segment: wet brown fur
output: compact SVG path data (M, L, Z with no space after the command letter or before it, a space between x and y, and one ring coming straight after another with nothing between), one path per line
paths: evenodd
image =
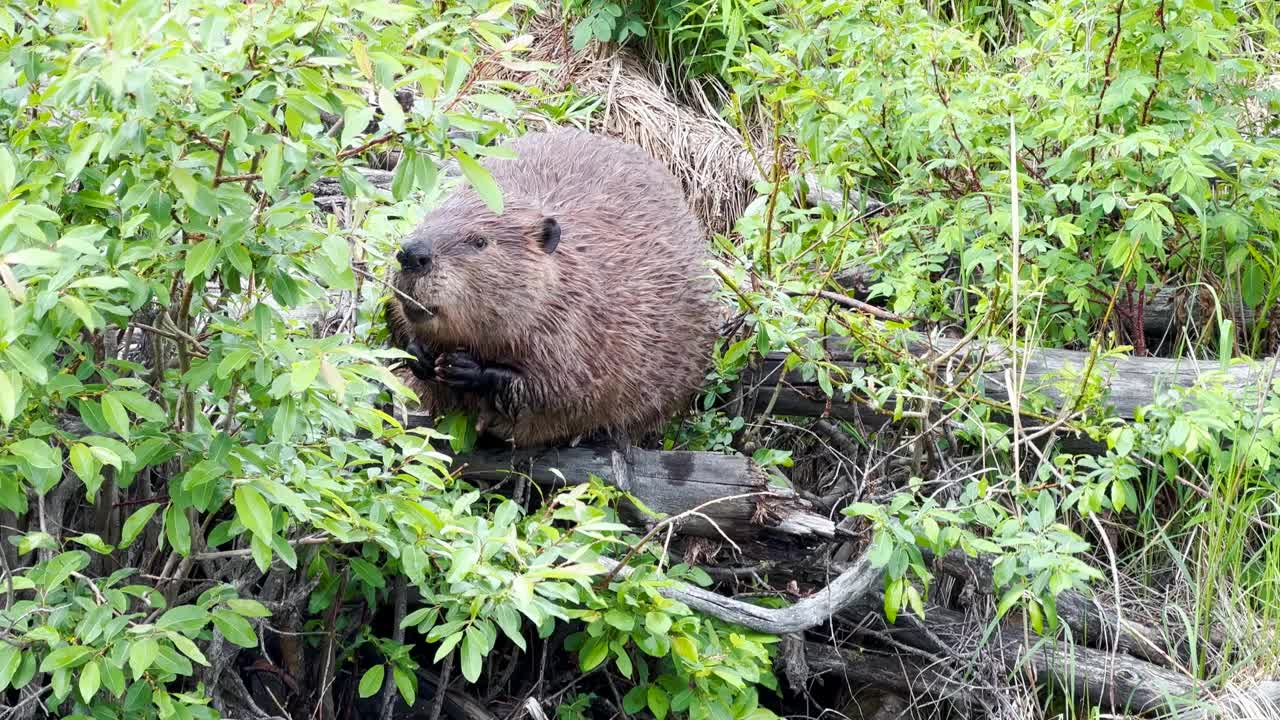
M500 414L487 400L405 374L433 413L459 409L480 415L491 431L521 446L549 444L603 430L638 435L658 427L680 409L701 384L715 333L707 248L699 226L673 176L639 148L574 128L527 135L508 145L517 159L490 159L486 165L503 191L505 213L496 216L468 185L450 196L417 226L406 242L429 237L434 243L433 269L425 275L394 274L393 286L423 304L438 307L437 316L416 325L405 315L404 300L394 297L387 310L393 343L404 349L413 340L433 355L461 348L481 360L512 365L520 371L513 407ZM544 252L539 239L544 217L558 221L561 237L553 253ZM488 240L483 249L470 242L479 236Z

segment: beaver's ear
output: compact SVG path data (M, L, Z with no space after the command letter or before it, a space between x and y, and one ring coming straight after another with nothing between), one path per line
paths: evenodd
M541 223L539 240L544 253L549 254L553 253L558 245L561 234L561 230L557 221L553 218L548 217L543 219Z

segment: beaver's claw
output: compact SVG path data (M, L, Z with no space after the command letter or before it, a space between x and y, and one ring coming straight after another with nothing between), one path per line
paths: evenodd
M437 381L459 390L493 398L501 404L511 404L511 391L518 377L518 370L505 365L480 361L465 351L459 350L442 354L437 358L434 370Z
M486 375L484 367L469 354L463 351L456 351L442 354L436 359L434 370L436 378L440 382L464 391L482 392L490 389L491 381Z
M405 362L414 375L421 381L432 381L436 379L436 358L428 354L416 343L410 343L406 351L415 357Z

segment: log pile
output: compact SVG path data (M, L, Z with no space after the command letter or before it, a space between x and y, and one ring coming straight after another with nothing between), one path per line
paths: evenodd
M1280 685L1262 684L1229 701L1219 697L1224 689L1205 687L1186 674L1188 639L1157 626L1118 616L1113 606L1071 591L1057 598L1062 634L1043 638L1012 617L991 627L993 601L989 597L959 608L931 599L923 618L901 616L891 623L883 616L882 576L863 555L848 564L807 562L828 545L856 538L847 528L741 455L580 446L526 451L479 451L459 458L462 477L480 484L499 485L515 475L549 488L595 476L627 492L659 516L648 515L635 506L624 507L624 518L650 537L661 534L670 547L672 535L723 543L757 580L792 579L817 588L784 609L767 609L703 588L673 587L667 594L699 611L745 627L786 637L783 669L796 688L835 673L843 682L857 682L883 695L882 702L920 693L964 707L992 710L995 691L975 683L969 672L993 666L1037 684L1052 684L1115 712L1178 717L1231 717L1230 702L1280 706ZM1075 399L1055 389L1049 379L1059 372L1092 368L1107 390L1102 400L1115 416L1129 418L1162 391L1218 381L1244 402L1256 402L1276 375L1276 362L1241 362L1225 368L1170 360L1125 357L1090 360L1085 353L1037 349L1025 354L1019 364L1027 388L1044 387L1051 403L1042 413L1065 415ZM816 382L782 370L783 356L774 354L755 362L733 391L744 398L744 415L768 404L775 415L853 419L875 428L890 424L889 414L844 398L827 404ZM1008 384L1009 349L994 344L918 338L907 347L922 360L942 358L956 368L945 377L966 378L974 367L983 376L983 398L1005 404L1018 395ZM980 599L994 591L990 569L980 560L954 553L931 560L931 570ZM830 358L842 368L858 368L858 359L829 341ZM851 649L813 638L844 637ZM883 640L891 637L897 653L885 654ZM736 576L730 568L720 568L719 578Z

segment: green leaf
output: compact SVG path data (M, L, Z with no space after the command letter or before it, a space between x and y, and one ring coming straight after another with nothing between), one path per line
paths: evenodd
M20 265L38 268L56 268L65 261L60 253L41 248L32 247L10 252L5 256L4 261L11 265Z
M254 350L247 348L240 348L229 353L222 359L217 367L216 373L219 378L225 378L242 367L254 354Z
M93 276L79 279L73 282L68 286L71 288L87 288L108 291L125 288L129 287L129 282L123 278L112 276Z
M629 632L635 628L635 616L616 608L607 612L604 617L605 621L610 625L617 629L625 632Z
M292 437L296 422L295 404L293 397L285 397L277 407L275 417L272 423L272 434L277 441L285 442Z
M419 13L418 9L410 5L380 1L364 2L357 6L359 11L369 16L392 24L401 25L413 20Z
M240 615L224 610L214 610L213 615L213 621L219 632L229 641L243 647L250 648L257 646L257 639L251 624Z
M672 622L670 616L659 612L649 611L645 617L645 627L648 632L654 635L665 635L670 629Z
M483 654L482 650L483 640L475 626L467 627L461 646L461 668L464 678L470 683L474 683L479 677L482 667Z
M888 582L885 589L884 604L884 610L886 618L891 623L895 622L898 612L902 606L902 598L907 582L906 578L900 577Z
M6 371L0 370L0 420L7 426L16 417L17 411L17 392Z
M441 641L433 658L433 662L438 662L446 656L457 646L464 636L463 632L459 631L445 636ZM437 626L437 630L445 626Z
M161 505L153 502L142 507L130 515L124 524L121 533L121 537L118 547L125 548L132 544Z
M68 538L73 542L89 548L100 554L106 555L112 552L113 548L104 541L99 535L92 533L88 533Z
M375 114L374 109L365 105L347 107L344 116L344 123L339 146L343 148L350 147L358 136L362 134Z
M493 213L498 214L503 214L504 202L500 187L496 183L492 175L484 166L468 155L460 151L455 151L454 156L458 160L461 171L471 186L486 204Z
M239 521L253 533L268 544L273 533L273 522L270 508L259 491L251 485L244 484L237 486L234 495L234 503Z
M164 422L169 421L169 415L156 403L136 392L130 391L114 391L108 394L114 397L137 416L149 421Z
M157 627L191 636L198 632L209 622L210 618L208 611L196 605L183 605L168 609L156 622Z
M517 111L516 105L514 101L507 97L502 95L482 93L468 96L468 100L476 104L493 111L503 117L511 117L515 115Z
M27 461L33 467L39 469L56 469L60 464L54 449L41 439L35 438L28 438L11 444L7 447L8 451Z
M209 667L209 662L205 656L197 646L191 640L184 636L176 633L167 635L177 649L193 661L203 666Z
M579 667L582 672L588 672L602 663L608 657L608 642L604 636L589 638L579 652Z
M412 706L416 703L416 676L411 675L398 665L393 668L393 678L396 686L402 697L407 705Z
M100 687L100 668L96 660L87 664L81 672L78 685L81 696L85 702L91 702Z
M48 372L45 363L37 361L21 344L13 342L4 351L5 356L21 374L25 376L37 385L44 385L48 380Z
M359 698L367 698L372 696L379 691L383 684L385 675L385 666L381 664L371 667L365 672L360 681L358 689Z
M102 406L104 418L110 428L128 442L130 435L130 419L121 401L110 392L102 397Z
M22 653L19 648L4 641L0 641L0 692L6 690L22 662Z
M208 269L217 253L218 243L215 238L210 237L203 240L188 250L183 273L184 281L190 282Z
M645 686L641 685L637 685L627 692L623 698L623 710L627 713L633 715L643 710L646 704L645 691Z
M631 659L625 648L619 643L613 643L615 664L621 674L626 678L631 678L633 673L634 667Z
M258 618L271 616L271 611L260 602L254 599L240 598L230 598L226 603L229 610L244 617L253 617Z
M453 583L461 581L466 575L476 564L478 560L479 554L475 547L469 546L463 548L455 553L452 565L446 579L448 582Z
M647 703L650 710L657 720L663 720L666 716L670 706L669 696L663 689L655 685L650 685L647 691Z
M697 662L698 658L697 650L695 644L688 636L682 635L678 635L672 638L672 651L679 657L691 663Z
M94 651L91 647L76 645L74 646L64 646L53 651L43 659L40 665L40 672L50 672L61 669L77 667L87 661L93 655Z
M135 679L140 679L145 671L152 666L159 654L159 646L155 638L147 637L135 642L130 649L129 660L129 667Z
M526 643L521 632L519 616L516 610L511 605L500 605L493 613L495 620L505 635L522 651L526 649Z
M320 359L302 361L293 363L290 376L292 393L299 394L310 388L318 375L320 368Z
M165 533L167 539L174 550L184 557L190 554L192 537L190 522L185 510L178 509L177 505L171 503L166 510L165 519Z
M0 146L0 199L6 199L16 182L16 164L12 154L5 148Z
M196 207L199 184L193 174L187 169L175 166L170 169L169 178L182 195L187 205Z
M85 166L91 154L101 141L103 136L98 132L78 139L70 144L72 151L67 158L64 170L65 174L65 182L69 184L76 180Z
M266 194L274 194L281 176L283 165L283 142L277 141L266 152L262 162L262 179Z
M378 101L387 125L397 132L403 132L405 128L405 118L403 109L390 88L383 87L378 90Z

